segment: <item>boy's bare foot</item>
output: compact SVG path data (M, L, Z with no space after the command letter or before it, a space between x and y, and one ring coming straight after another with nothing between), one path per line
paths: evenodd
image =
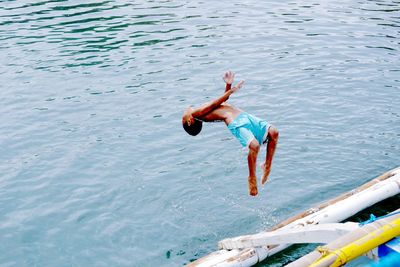
M270 174L271 169L270 167L266 167L266 164L264 163L262 164L261 165L261 169L263 173L261 179L261 184L263 185L267 182L269 174Z
M252 196L256 196L258 194L257 185L257 181L255 176L249 176L248 179L249 190L249 194Z

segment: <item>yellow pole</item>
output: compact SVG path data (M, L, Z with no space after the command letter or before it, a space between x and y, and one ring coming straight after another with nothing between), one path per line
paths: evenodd
M355 241L331 252L329 252L324 256L309 266L312 267L320 267L325 266L336 267L341 266L350 261L369 251L390 240L395 237L400 235L400 218L399 218L369 233Z

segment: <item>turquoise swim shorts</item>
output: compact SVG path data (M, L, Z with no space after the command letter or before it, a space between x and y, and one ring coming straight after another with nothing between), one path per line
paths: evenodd
M263 120L245 112L241 112L227 127L231 132L239 141L244 147L248 147L251 141L256 138L260 145L267 143L268 130L270 126L267 122Z

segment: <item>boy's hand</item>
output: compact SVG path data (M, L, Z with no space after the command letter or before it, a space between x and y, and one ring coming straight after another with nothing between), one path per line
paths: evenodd
M241 80L236 86L231 89L232 92L234 93L239 90L245 81L243 80Z
M226 82L224 83L231 84L233 83L235 74L232 71L228 71L224 73L223 80Z

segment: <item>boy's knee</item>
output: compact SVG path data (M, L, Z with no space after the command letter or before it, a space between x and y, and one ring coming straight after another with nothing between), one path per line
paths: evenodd
M260 146L257 140L253 139L250 143L248 147L249 147L249 149L253 151L258 152L260 148Z
M273 140L277 140L279 137L279 131L274 126L270 126L268 131L269 137L269 138Z

